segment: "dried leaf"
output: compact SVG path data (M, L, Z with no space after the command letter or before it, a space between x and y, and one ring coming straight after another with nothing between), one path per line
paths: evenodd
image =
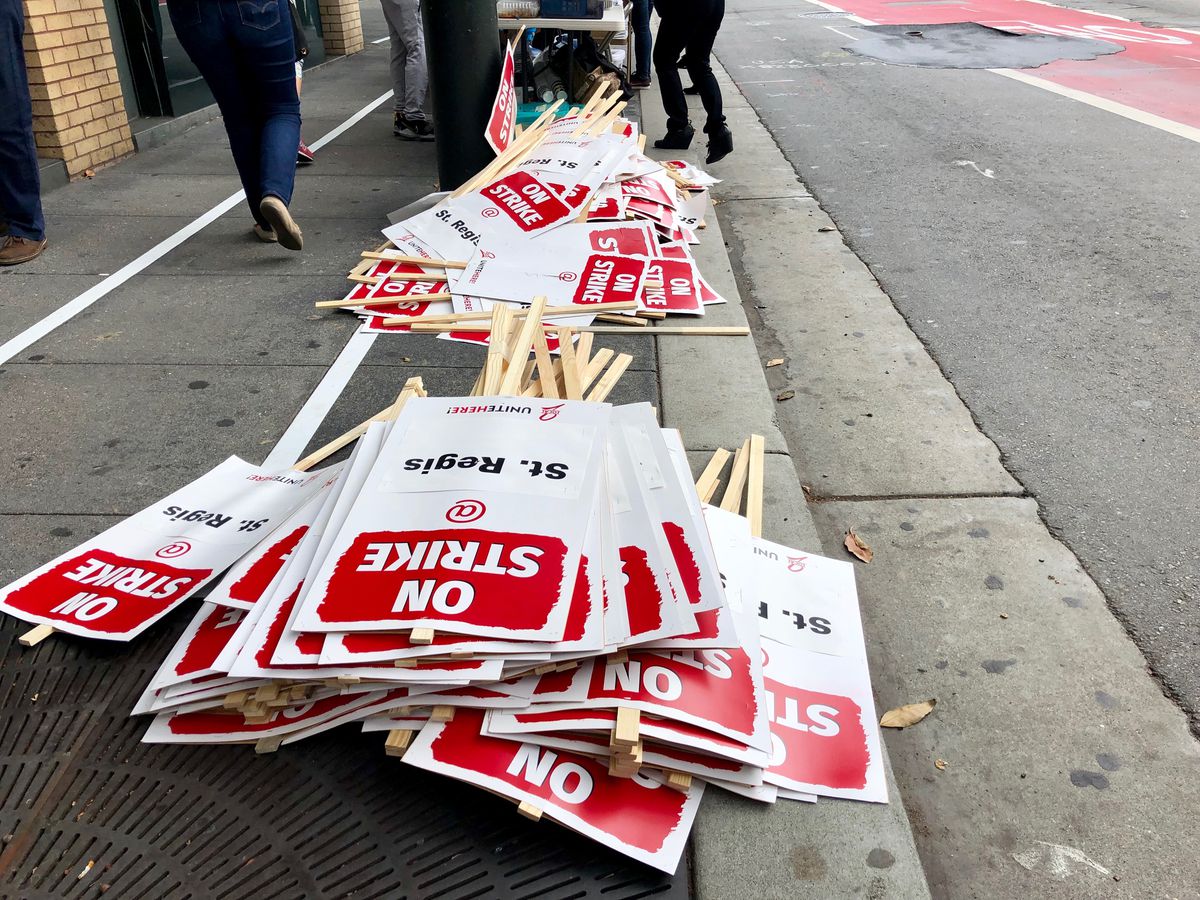
M782 358L776 358L769 360L766 364L766 368L775 367L783 364L785 360Z
M89 168L84 170L84 176L88 178L93 178L96 174L94 170Z
M887 711L880 720L881 727L896 728L904 728L917 723L924 719L936 706L936 698L906 705Z
M945 770L948 764L944 759L939 758L935 760L934 766L939 770Z
M785 390L776 395L776 401L784 401L792 399L795 395L795 390Z
M818 232L826 233L827 232L832 232L836 230L835 226L831 226L827 225L828 226L822 226L818 228Z
M846 533L844 543L845 548L854 556L861 561L865 563L870 563L873 558L873 550L850 528Z

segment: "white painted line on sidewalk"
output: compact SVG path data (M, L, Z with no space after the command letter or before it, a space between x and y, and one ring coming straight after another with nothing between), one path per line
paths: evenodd
M1196 142L1200 142L1200 128L1181 123L1083 91L1063 86L1047 80L1009 69L988 69L987 71L1028 84L1157 129ZM806 0L804 1L828 11L844 13L848 11L821 0ZM847 14L850 19L864 25L877 25L873 21ZM1031 0L1042 5L1065 9L1070 8L1045 0Z
M238 191L131 262L0 346L0 366L5 363L80 313L210 224L245 199L244 191Z
M381 38L373 40L369 43L374 44L380 44L386 41L390 41L390 36L386 36Z
M0 365L4 364L123 284L209 225L245 199L244 191L238 191L77 297L12 338L0 345ZM312 149L318 149L339 136L391 97L393 92L388 91L361 109L348 119L311 145Z
M297 461L326 417L377 338L379 333L369 333L358 330L349 340L263 463L266 468L288 468Z
M393 91L389 90L358 111L352 116L310 145L311 149L315 150L319 149L332 141L348 130L393 96Z

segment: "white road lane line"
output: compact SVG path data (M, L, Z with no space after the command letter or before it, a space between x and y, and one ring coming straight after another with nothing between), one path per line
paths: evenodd
M1018 71L1007 69L989 69L988 71L1081 102L1099 109L1192 141L1200 143L1200 128L1181 123L1114 101L1082 91L1067 87Z
M845 38L853 41L857 41L859 37L847 33L834 26L825 26L825 28L838 34Z
M244 191L238 191L103 280L17 335L0 345L0 365L4 364L120 286L196 234L244 200ZM318 149L333 140L392 97L392 91L387 91L310 146L314 149Z

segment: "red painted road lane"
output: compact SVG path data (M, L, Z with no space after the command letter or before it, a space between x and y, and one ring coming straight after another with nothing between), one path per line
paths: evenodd
M1200 34L1180 30L1153 28L1128 20L1026 0L966 0L960 3L916 3L881 0L840 0L834 6L877 24L936 24L971 22L1020 33L1038 33L1091 38L1109 41L1125 48L1122 52L1087 61L1059 61L1025 72L1040 79L1109 100L1189 126L1200 127Z

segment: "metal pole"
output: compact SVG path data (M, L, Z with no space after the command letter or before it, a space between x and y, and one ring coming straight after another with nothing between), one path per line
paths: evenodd
M495 156L484 136L502 66L495 1L491 0L422 0L428 70L430 74L433 114L437 132L436 146L440 186L442 190L454 190L487 165Z

